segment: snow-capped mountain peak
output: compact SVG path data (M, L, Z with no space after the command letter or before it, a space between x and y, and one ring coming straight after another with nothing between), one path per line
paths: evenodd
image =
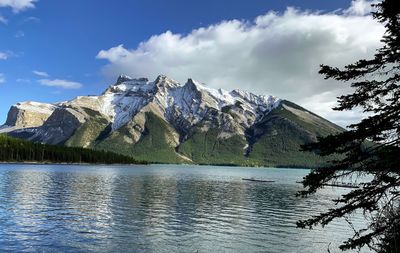
M261 96L248 92L237 90L229 92L222 89L214 89L206 86L190 78L184 85L164 75L159 75L155 81L151 82L146 78L140 78L136 79L125 75L120 75L116 83L112 85L100 96L93 98L100 101L98 110L102 113L107 115L111 120L113 130L117 130L131 120L142 108L151 103L156 105L164 118L168 121L174 120L178 117L183 117L191 120L190 126L202 120L210 108L220 111L225 107L239 105L244 111L256 116L255 119L260 118L258 114L264 114L276 107L281 101L274 96ZM252 123L253 119L248 122Z
M259 119L281 103L278 98L271 96L260 96L249 92L238 90L228 91L221 89L213 89L191 78L183 85L165 75L159 75L154 81L150 81L146 78L133 78L127 75L120 75L115 83L111 85L99 96L81 96L69 101L45 106L32 104L32 102L17 105L15 106L34 108L29 110L43 111L46 110L46 114L50 114L57 108L69 108L70 112L74 107L81 122L84 117L89 117L81 108L87 108L98 112L110 121L112 131L116 131L129 122L139 113L145 108L151 108L146 110L152 110L159 116L169 123L181 129L188 130L193 126L203 121L213 113L217 112L218 121L222 120L232 122L227 125L236 125L245 128L253 124ZM240 113L240 117L232 115Z

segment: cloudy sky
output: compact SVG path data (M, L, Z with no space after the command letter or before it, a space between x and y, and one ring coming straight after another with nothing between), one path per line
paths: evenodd
M370 16L370 1L362 0L348 1L328 1L312 0L306 1L286 0L264 1L255 0L239 1L205 1L161 0L138 1L118 0L59 1L43 0L0 0L0 121L4 122L9 107L19 101L31 100L53 102L68 100L78 95L99 94L122 73L137 77L155 78L158 74L165 74L183 83L190 77L211 87L229 90L237 88L245 89L258 94L268 94L293 101L343 126L359 119L362 115L358 112L334 112L330 109L335 105L336 97L351 91L346 84L323 79L317 72L321 63L340 67L361 58L369 58L380 45L380 39L385 29Z

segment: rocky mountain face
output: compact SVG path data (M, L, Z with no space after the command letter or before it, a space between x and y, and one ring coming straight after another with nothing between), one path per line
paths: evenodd
M50 116L54 111L56 107L54 105L42 103L30 102L25 102L21 103L18 103L12 106L9 111L6 123L4 124L7 126L12 126L16 128L22 128L37 127L42 125Z
M300 145L316 140L317 136L322 136L342 131L340 127L292 103L272 96L257 95L239 90L228 91L211 89L191 79L183 85L165 76L160 76L153 82L145 78L135 79L121 74L115 84L110 86L100 96L81 96L70 101L54 104L47 104L32 102L20 103L11 107L6 123L0 130L12 136L49 144L58 144L108 150L135 157L136 159L164 163L186 163L276 166L310 166L322 162L320 157L312 153L299 152Z

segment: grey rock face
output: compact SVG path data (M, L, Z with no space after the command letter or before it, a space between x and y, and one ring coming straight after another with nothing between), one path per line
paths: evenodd
M30 138L32 141L36 141L49 144L61 144L66 141L83 122L83 117L75 112L71 109L67 108L61 108L54 111L54 112L44 124L44 125L40 127L34 136Z
M24 128L37 127L43 125L44 123L50 116L55 110L56 106L50 104L31 102L22 102L12 106L11 107L8 113L7 119L5 123L6 126L18 128Z

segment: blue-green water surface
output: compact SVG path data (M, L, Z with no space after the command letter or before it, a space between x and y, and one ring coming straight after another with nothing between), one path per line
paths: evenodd
M296 193L303 187L296 183L310 171L299 169L250 168L177 165L125 166L25 165L1 164L0 169L0 252L202 252L327 252L328 246L332 252L339 252L337 245L351 235L352 231L345 221L337 221L323 229L305 230L296 228L296 222L326 209L332 205L330 200L349 190L329 187L307 199L296 198ZM276 181L272 183L259 183L241 180L250 177ZM365 222L362 216L355 215L352 219L355 226L362 226Z

